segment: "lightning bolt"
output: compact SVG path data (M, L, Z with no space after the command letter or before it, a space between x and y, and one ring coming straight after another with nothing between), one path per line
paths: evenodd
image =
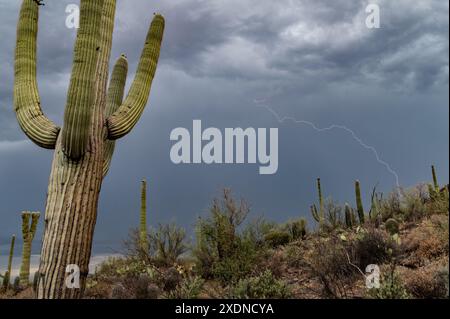
M396 186L400 187L399 177L395 170L390 166L390 164L383 160L376 149L376 148L367 144L351 129L343 125L333 124L327 127L320 128L312 122L304 120L299 120L293 117L286 116L282 117L277 112L267 105L263 103L267 101L264 99L254 99L253 101L256 106L254 107L264 108L274 116L277 121L281 124L287 121L290 121L296 124L300 124L309 126L318 132L323 132L330 131L335 129L342 130L350 134L353 139L360 145L365 149L370 151L374 156L377 162L386 168L387 171L395 178Z

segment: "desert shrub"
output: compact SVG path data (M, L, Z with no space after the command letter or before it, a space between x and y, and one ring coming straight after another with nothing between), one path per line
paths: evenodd
M398 221L409 222L416 222L421 220L425 217L435 214L448 214L449 208L448 194L445 189L441 191L440 195L434 196L430 196L427 185L422 184L407 190L398 189L390 194L387 199L379 201L379 208L383 221L393 218Z
M354 265L352 265L345 244L338 239L331 236L329 239L321 240L314 244L314 250L312 250L305 260L305 264L311 273L313 277L317 278L321 286L321 295L328 298L347 298L352 296L353 294L351 287L357 276L362 276L358 272Z
M153 284L153 279L147 275L142 274L137 276L133 275L128 275L121 278L112 284L111 286L110 299L157 299L160 294L160 290L154 282Z
M370 228L358 234L356 238L349 245L348 249L351 253L351 259L353 263L357 265L360 269L364 270L368 264L382 264L385 262L389 261L398 254L398 249L394 240L392 240L390 236L380 230L374 228Z
M397 189L397 190L389 194L388 194L387 198L386 198L378 203L379 205L378 210L379 208L379 213L383 221L384 221L390 218L395 218L399 216L402 216L402 210L401 205L402 207L401 199L402 195L401 194L402 190L401 189Z
M373 288L369 290L369 296L376 299L410 299L411 295L407 291L402 282L399 275L396 272L393 265L387 275L381 277L380 284L380 288Z
M167 294L167 298L172 299L195 299L199 298L203 290L204 283L205 283L204 279L203 279L198 276L186 276L176 287Z
M295 268L300 268L304 262L304 249L296 244L286 245L284 252L286 262L288 266Z
M263 254L259 260L257 269L252 273L259 273L263 270L267 270L271 272L276 278L280 278L285 275L287 270L286 259L284 249L278 249L274 250L268 250Z
M402 250L405 256L405 264L416 267L427 265L432 260L448 254L449 241L448 232L448 217L441 215L435 215L430 218L425 220L407 234L402 242Z
M188 250L188 245L186 242L186 234L184 229L174 224L170 224L164 225L160 224L157 229L150 229L148 237L148 245L145 246L141 245L141 241L140 234L138 229L132 229L127 239L124 244L126 251L126 256L132 258L141 260L148 264L155 264L159 266L170 266L179 261L180 256Z
M284 281L276 279L270 271L267 270L260 275L256 277L252 277L247 279L242 279L235 285L230 288L230 293L228 297L238 299L286 299L292 297L291 292L288 286Z
M441 268L437 270L433 267L427 268L423 267L413 271L407 280L405 280L405 287L410 294L416 298L427 299L448 298L449 294L448 284L449 282L448 267L444 268Z
M147 263L146 262L136 258L111 258L99 265L97 269L95 274L95 278L106 279L111 279L123 277L136 277L142 275L146 275L151 277L155 277L157 272L156 268L152 265Z
M196 246L193 251L193 254L196 259L195 269L202 278L212 278L219 279L222 283L234 282L250 273L264 248L262 241L261 243L262 234L261 225L253 225L243 229L242 224L246 218L249 212L249 208L247 204L244 200L237 202L232 198L230 190L225 189L223 195L223 200L214 200L209 217L199 219L196 229Z
M342 207L339 206L339 203L335 202L332 198L327 198L324 205L325 221L324 227L329 231L333 230L342 226L343 224L342 217L343 219L342 211Z
M217 259L212 266L212 273L213 277L219 280L223 283L235 282L251 273L263 251L261 247L256 245L256 243L246 238L238 238L236 241L236 249L233 254L226 257Z
M179 260L180 256L186 252L188 248L186 241L186 234L184 229L179 227L174 224L170 224L166 225L159 225L159 228L150 232L149 237L150 237L150 241L155 248L156 252L155 253L154 259L156 263L166 266L169 266L174 264Z
M291 240L291 236L288 232L280 230L273 230L265 236L265 241L270 247L274 248L288 244Z
M284 227L290 236L292 241L293 240L305 239L305 238L307 234L307 224L306 219L302 218L297 220L289 221Z

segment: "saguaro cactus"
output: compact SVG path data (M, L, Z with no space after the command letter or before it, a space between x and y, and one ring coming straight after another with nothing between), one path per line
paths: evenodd
M325 218L324 213L324 203L322 194L321 183L320 178L317 178L317 187L319 199L319 209L317 209L317 207L314 203L311 207L311 212L314 219L318 222L320 227L322 226Z
M90 256L100 188L104 175L108 170L114 146L113 141L129 133L138 121L147 103L153 78L156 70L165 23L162 15L156 14L150 26L134 80L126 99L122 101L126 70L126 58L122 55L118 61L107 92L108 73L116 5L116 0L80 0L80 26L78 30L75 45L72 73L69 86L63 124L61 129L48 119L42 112L36 77L36 43L38 24L39 4L32 0L23 0L17 30L17 42L15 54L15 72L14 103L18 121L23 131L33 142L42 147L55 150L49 183L45 215L46 226L42 246L37 293L37 298L79 298L84 290ZM69 289L65 286L66 266L76 264L80 269L80 289Z
M23 243L22 258L22 262L20 270L20 284L25 286L29 284L30 270L30 262L32 242L35 236L36 230L40 215L40 213L36 212L22 212L22 233ZM31 225L30 222L30 217L31 219Z
M353 226L354 220L353 213L352 209L348 203L345 203L345 221L347 228L352 228Z
M144 252L148 250L148 245L147 224L147 214L146 193L147 182L144 179L141 183L141 199L140 220L140 225L139 229L140 243L141 248Z
M360 183L357 179L355 182L355 190L356 200L357 210L359 221L361 225L364 224L365 220L364 209L362 202L360 186Z
M12 265L14 253L15 241L16 238L14 234L11 239L9 254L8 259L8 266L7 271L4 276L3 281L3 287L6 289L8 289L10 285L11 276L12 270Z

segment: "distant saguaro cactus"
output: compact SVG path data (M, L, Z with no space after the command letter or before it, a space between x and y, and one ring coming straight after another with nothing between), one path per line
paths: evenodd
M116 6L116 0L80 0L80 25L76 38L72 70L62 128L58 127L43 114L37 86L36 73L36 43L38 27L39 2L31 0L23 0L19 17L15 58L14 107L20 125L25 134L36 144L42 147L55 150L49 183L45 214L46 224L41 255L37 293L37 298L81 298L85 286L97 213L98 199L102 181L109 167L114 147L114 141L128 134L138 121L147 103L159 56L165 22L160 14L155 15L149 29L133 83L126 98L122 102L127 66L126 56L120 56L113 73L108 90L108 73ZM80 289L68 289L65 284L65 265L74 264L80 268Z
M4 289L8 289L10 285L11 276L12 272L12 265L14 253L15 241L16 237L14 234L11 239L10 248L8 258L8 267L6 272L4 276L3 277L3 287Z
M23 242L22 257L22 261L20 271L20 283L22 286L26 286L29 284L30 270L30 262L32 243L35 235L38 222L39 221L40 213L36 212L28 212L22 212L22 234ZM31 219L31 225L30 222L30 217Z
M142 250L144 251L148 251L148 244L147 223L147 211L146 192L147 184L145 180L142 180L141 185L141 199L140 220L139 234L140 240L140 245Z
M345 203L345 221L347 228L352 228L354 224L354 215L353 210L348 203Z
M365 220L365 216L364 209L361 196L360 183L357 179L355 182L355 188L356 202L357 210L359 221L361 225L364 224Z
M318 222L320 227L322 227L325 218L324 207L324 203L323 199L321 186L321 182L320 178L317 178L317 187L319 199L319 209L317 209L317 207L314 203L311 207L311 212L314 219Z

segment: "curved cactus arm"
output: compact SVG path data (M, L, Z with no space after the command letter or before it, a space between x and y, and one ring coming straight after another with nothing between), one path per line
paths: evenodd
M72 72L69 87L66 107L64 117L64 125L62 131L62 141L63 151L68 158L74 160L78 160L83 156L87 149L91 123L93 105L95 100L96 67L100 49L99 44L101 38L100 31L103 9L104 0L81 0L80 7L80 27L77 34Z
M108 131L108 140L115 140L124 136L129 133L138 121L147 103L150 92L152 82L156 69L159 57L160 49L163 36L165 22L162 15L157 14L153 19L148 32L145 44L134 80L132 84L129 92L124 102L114 114L107 118L106 123Z
M111 116L119 108L123 101L124 91L128 69L128 62L126 57L123 53L116 62L112 73L110 82L107 94L106 101L105 118ZM104 157L103 176L105 176L108 172L110 165L115 146L115 140L106 140L104 147Z
M21 128L28 137L36 144L44 148L50 149L54 149L60 128L47 118L42 111L37 84L36 73L36 41L38 29L39 6L34 0L24 0L21 6L19 20L17 28L17 39L15 53L15 60L14 99L14 107L18 122Z

